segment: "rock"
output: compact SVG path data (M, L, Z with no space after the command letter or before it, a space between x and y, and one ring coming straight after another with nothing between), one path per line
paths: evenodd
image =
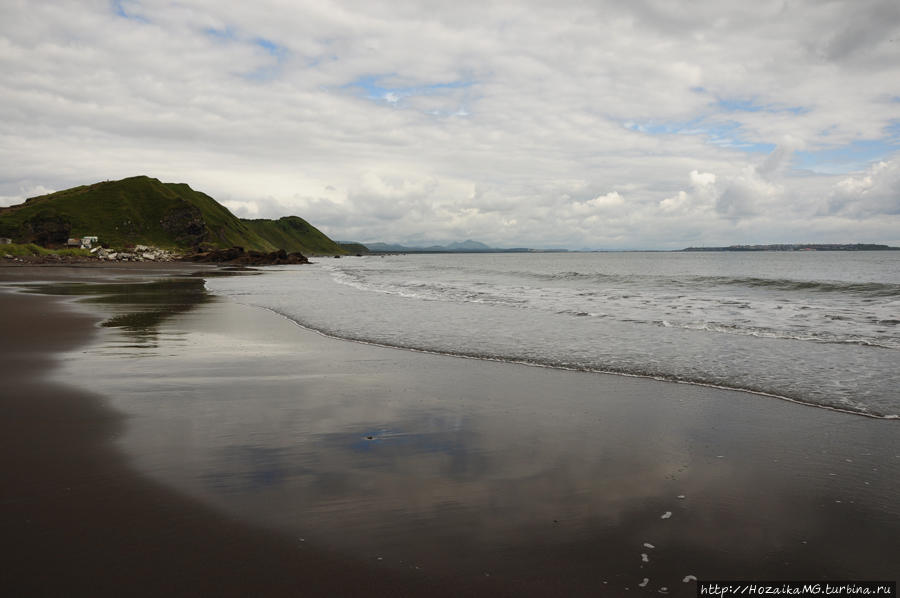
M288 254L284 249L268 253L253 251L246 251L241 247L234 247L227 249L218 249L194 254L185 258L190 261L210 263L226 263L246 265L270 265L293 264L304 264L309 263L308 259L299 252Z

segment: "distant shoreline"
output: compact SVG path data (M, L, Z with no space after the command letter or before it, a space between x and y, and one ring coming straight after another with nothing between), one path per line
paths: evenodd
M678 251L692 252L715 251L734 251L743 252L766 251L884 251L893 251L900 250L900 247L877 244L781 244L759 245L735 245L724 247L689 247Z
M368 255L436 254L539 253L607 253L630 252L659 252L663 253L680 252L749 252L772 251L790 252L797 251L899 251L900 247L895 247L882 244L862 243L829 243L827 244L768 244L688 247L681 249L571 249L495 248L473 249L456 249L438 246L417 248L382 244L372 244L382 246L368 251Z

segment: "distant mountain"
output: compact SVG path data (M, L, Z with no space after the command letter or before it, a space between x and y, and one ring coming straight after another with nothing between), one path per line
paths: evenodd
M455 242L445 246L447 250L452 251L492 251L492 248L483 243L471 240L467 240L462 242Z
M494 248L480 242L471 240L450 243L446 245L433 245L424 247L420 246L409 246L379 242L367 243L365 245L370 252L379 253L484 253L507 252L528 252L532 250L525 248L514 248L508 249Z
M120 180L95 183L28 199L25 203L0 209L0 237L8 237L19 243L34 243L48 247L64 245L69 237L97 236L106 247L120 247L141 244L170 249L223 248L238 246L251 250L270 252L280 249L307 254L345 254L345 250L302 218L290 216L274 220L246 220L238 218L211 197L184 184L166 183L144 175Z

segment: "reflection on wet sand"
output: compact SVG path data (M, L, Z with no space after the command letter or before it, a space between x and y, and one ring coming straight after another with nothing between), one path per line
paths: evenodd
M26 292L60 296L82 297L81 303L103 305L109 316L100 324L105 327L121 328L131 340L143 346L153 345L158 326L166 319L189 310L209 300L202 278L167 278L156 280L136 282L106 283L62 282L43 284L21 285Z
M121 445L141 470L242 519L295 535L301 541L427 575L466 577L490 576L528 584L538 596L550 587L588 596L602 588L693 595L694 587L682 579L838 579L891 577L900 548L900 488L900 439L894 422L850 416L737 393L675 384L435 356L328 339L299 328L275 314L207 297L199 280L178 280L130 289L127 293L95 292L91 302L111 315L98 346L69 356L60 373L69 382L89 386L131 417ZM125 359L114 350L124 339L140 344Z

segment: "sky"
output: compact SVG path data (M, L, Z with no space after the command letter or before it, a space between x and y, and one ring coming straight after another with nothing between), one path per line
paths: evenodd
M521 1L517 2L401 0L328 1L279 0L0 0L0 206L73 186L143 174L168 182L183 182L214 197L240 217L273 218L298 214L337 240L423 244L474 239L499 247L595 249L674 249L689 246L795 242L870 242L900 245L900 2L892 0Z

